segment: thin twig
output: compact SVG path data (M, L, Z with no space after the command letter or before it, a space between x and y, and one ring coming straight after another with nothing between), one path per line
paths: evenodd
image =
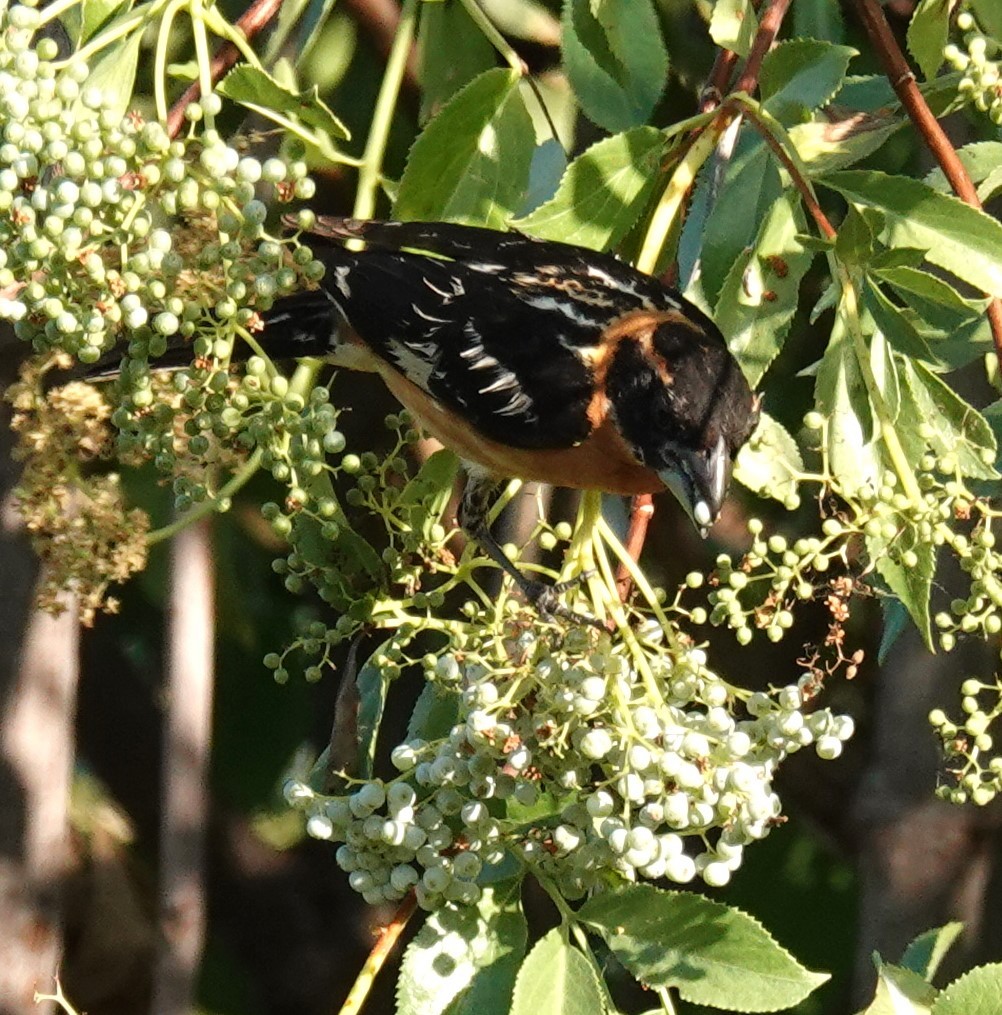
M394 0L344 0L343 5L375 45L384 59L388 58L393 46L401 16L400 7ZM413 46L408 54L403 84L408 91L416 94L420 92L420 70L417 50Z
M700 112L709 112L715 109L720 105L732 73L738 59L738 54L732 50L724 49L719 49L709 75L700 95Z
M649 494L641 494L632 497L630 520L624 546L627 553L634 562L638 563L646 538L649 525L654 513L653 497ZM622 561L617 567L615 579L621 601L626 602L632 589L632 579L626 564Z
M774 43L792 0L771 0L763 13L744 68L734 87L734 91L742 91L750 95L757 88L762 62Z
M339 1010L337 1015L354 1015L362 1009L376 977L385 963L414 912L417 904L416 896L413 889L403 900L389 923L381 929L378 939L356 979L346 1000Z
M855 0L855 4L870 38L882 61L889 81L913 123L937 161L955 193L966 203L981 210L982 205L973 182L942 127L922 95L915 78L877 0ZM1002 366L1002 301L993 298L987 308L986 313L991 329L996 355Z
M276 16L284 0L255 0L233 26L249 40L255 37ZM167 128L170 138L176 138L183 126L185 111L190 104L198 100L201 94L201 83L196 79L174 104L168 115ZM219 81L226 72L235 65L240 55L239 49L232 42L225 42L213 58L211 64L210 75L213 82Z

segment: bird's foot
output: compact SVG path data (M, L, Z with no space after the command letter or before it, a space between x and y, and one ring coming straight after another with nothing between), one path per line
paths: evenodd
M593 616L575 611L563 605L560 598L564 593L578 588L596 572L589 570L582 573L569 580L553 583L522 577L518 584L528 603L534 607L543 620L561 619L575 623L594 627L604 632L608 630L606 624Z

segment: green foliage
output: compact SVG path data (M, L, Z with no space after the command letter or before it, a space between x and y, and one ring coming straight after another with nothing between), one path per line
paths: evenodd
M689 891L664 891L656 884L723 886L783 816L773 776L800 749L832 761L852 734L853 720L818 705L828 683L859 668L845 623L856 596L880 595L888 618L882 653L910 619L932 650L1002 635L1002 556L996 549L1000 404L973 406L949 375L992 350L987 297L1002 296L1002 225L952 196L941 171L914 180L883 147L910 144L910 122L884 78L854 78L839 4L822 0L794 4L794 34L768 52L755 95L726 96L718 110L666 124L659 106L672 66L651 0L565 0L560 45L569 98L606 136L566 159L529 89L521 62L477 4L406 1L361 156L351 153L340 71L320 85L284 54L322 39L331 5L291 6L262 59L216 7L159 0L133 5L66 0L43 12L28 4L5 7L0 45L0 314L38 355L11 394L26 467L20 506L51 567L50 603L62 582L79 592L88 618L145 558L145 546L230 503L260 470L280 491L259 506L272 536L285 545L272 566L291 595L314 594L327 609L264 660L277 682L321 679L349 645L364 661L343 685L332 745L309 778L290 778L284 791L314 837L330 841L352 887L374 905L414 898L430 915L406 951L397 991L402 1015L616 1011L610 955L671 1012L674 998L735 1011L772 1011L798 1004L826 978L803 968L749 915ZM391 415L370 446L348 450L338 405L309 362L288 373L258 350L259 314L321 276L306 237L313 214L300 209L292 236L268 227L275 210L315 195L303 156L359 173L355 213L369 215L386 192L399 219L448 219L632 254L643 270L674 263L690 296L713 316L767 409L734 469L741 484L801 515L782 524L748 517L744 543L666 589L654 589L588 493L573 525L539 516L527 544L566 558L560 569L531 563L546 580L584 576L565 596L568 607L606 626L535 616L506 587L489 593L482 572L494 566L474 544L457 551L447 510L457 465L450 451L411 463L418 433L405 413ZM949 24L949 3L922 0L907 36L937 113L968 103L987 125L1000 119L997 3L970 0ZM1002 684L968 676L955 721L940 707L929 718L951 766L941 796L986 805L1002 787L992 727L1002 716ZM947 928L914 944L899 967L882 963L871 1011L980 1012L998 995L998 968L977 969L940 992L928 983L954 933ZM829 613L827 636L762 692L716 670L704 646L707 625L732 632L738 644L787 638L802 604L819 601ZM151 466L171 490L176 521L146 537L147 519L128 505L117 473L78 468L88 458ZM416 33L421 49L421 124L397 179L388 139L411 140L398 109L409 43ZM798 317L809 321L813 406L800 429L790 415L789 336ZM70 357L85 365L123 363L107 402L80 384L44 398L41 376ZM746 55L758 26L748 0L718 0L709 12L706 37ZM982 140L959 153L985 200L1002 190L1002 143ZM382 728L388 701L408 673L425 679L402 739L394 745ZM281 128L280 151L260 161L251 151L258 138L222 135L248 109ZM533 942L520 903L526 883L548 892L558 914ZM243 61L211 89L211 38L237 44ZM170 138L169 97L195 79L205 90ZM941 557L958 563L966 584L946 607L936 600ZM61 13L76 52L65 57L38 30ZM148 62L151 118L129 111ZM156 363L191 346L192 365L163 377ZM621 603L617 566L630 572L636 594ZM555 23L533 7L539 31Z

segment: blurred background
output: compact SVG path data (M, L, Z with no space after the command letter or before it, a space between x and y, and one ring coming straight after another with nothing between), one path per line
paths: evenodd
M311 685L297 672L280 687L260 661L327 608L317 599L290 597L270 563L282 551L255 506L275 495L266 478L256 479L229 511L154 549L146 572L120 592L121 611L80 632L70 611L55 619L32 608L39 570L14 508L17 477L5 404L0 416L0 1015L34 1013L32 991L53 989L56 969L75 1008L97 1015L196 1011L221 1015L311 1015L338 1010L390 910L371 909L349 890L329 844L309 840L279 795L285 777L308 766L330 736L340 665ZM716 896L753 914L807 967L831 971L833 980L797 1009L805 1015L834 1015L859 1008L872 986L872 951L893 962L917 933L958 918L968 927L943 976L1001 953L998 809L960 810L933 800L937 754L926 720L930 708L952 699L966 674L992 672L992 659L931 656L906 632L879 669L880 608L876 600L856 598L847 625L847 652L865 650L856 678L830 682L826 704L855 716L858 733L837 765L800 755L786 766L779 786L789 821L752 850L732 883ZM394 0L343 0L303 72L354 133L348 149L360 154L398 14ZM706 569L720 550L744 550L744 523L753 511L777 531L794 536L811 521L812 506L790 514L737 493L707 544L700 541L668 497L657 504L644 561L655 580L671 588L692 568ZM574 110L560 70L558 4L492 0L484 5L539 80L564 145L576 153L600 136ZM823 641L831 618L823 601L805 607L784 643L739 649L727 633L712 638L714 667L755 687L796 678L805 646ZM661 0L660 8L673 74L655 123L671 123L691 113L713 57L701 15L689 0ZM387 173L398 177L415 132L436 111L436 101L493 57L454 46L455 80L421 89L426 46L442 44L440 35L419 37L390 139ZM373 377L334 381L332 402L352 408L342 419L350 448L379 450L390 443L382 418L396 406ZM766 408L795 432L810 403L813 381L796 375L817 357L805 314L772 371L786 379L781 402L767 395ZM851 16L817 0L795 0L788 25L800 34L825 33L850 44L862 37ZM355 179L351 171L315 166L318 211L350 213ZM126 475L130 496L160 524L169 521L170 495L147 472ZM881 150L877 165L897 170L923 158L904 133ZM21 353L10 334L0 335L0 387L12 382ZM393 1010L393 962L368 1001L371 1013ZM509 511L512 531L537 508L528 490ZM887 4L895 28L901 32L914 5L908 0ZM550 916L547 902L529 896L526 909L541 926ZM558 494L552 511L572 517L573 499ZM650 1000L626 994L623 1009L642 1012ZM802 304L811 307L818 294L807 279ZM972 126L958 118L955 136L970 139ZM387 730L402 729L403 714L389 717ZM187 830L181 838L164 835L165 826Z

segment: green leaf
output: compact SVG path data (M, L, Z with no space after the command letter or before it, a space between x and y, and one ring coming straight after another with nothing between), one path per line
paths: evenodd
M996 0L969 0L968 5L973 12L980 26L987 35L997 39L1002 38L1002 10Z
M420 121L424 123L439 112L456 93L481 73L496 66L494 48L470 17L461 0L445 0L445 2L430 2L421 4L418 43L421 91Z
M483 888L481 899L475 905L459 907L449 905L431 914L405 952L397 984L397 1015L507 1015L516 978L527 942L527 928L520 901L521 878L499 882Z
M998 450L994 433L984 416L962 398L937 375L919 361L904 359L902 363L902 395L905 418L922 422L922 436L938 457L954 456L960 474L977 479L997 479L998 475L993 466Z
M535 945L521 966L515 986L510 1015L600 1015L607 1010L599 974L591 962L578 950L568 943L561 928L554 928Z
M448 735L457 719L459 700L458 695L444 690L434 683L427 682L419 695L407 727L407 739L419 739L431 740Z
M792 9L793 23L792 36L799 37L821 39L836 43L843 42L846 34L844 21L838 0L797 0Z
M746 132L743 137L746 143L729 165L716 200L700 230L702 241L700 282L707 301L712 305L716 303L728 274L744 249L750 246L770 209L782 192L782 186L776 162L769 149L757 136Z
M902 547L900 540L887 541L880 537L866 537L867 551L879 574L907 610L930 652L935 652L930 623L929 601L935 569L935 546L930 542L917 541L909 548ZM903 553L910 549L918 560L903 559Z
M730 50L742 57L747 57L750 51L752 41L758 29L758 23L754 8L749 0L717 0L713 7L709 25L709 32L714 42L722 48Z
M531 162L527 190L519 214L520 218L527 216L555 196L562 178L568 167L568 157L561 144L554 136L545 140L534 149Z
M990 295L1002 296L1002 224L955 198L937 193L919 181L873 171L847 170L825 176L820 182L842 194L847 200L882 211L886 217L885 240L889 246L919 247L926 250L928 260Z
M1002 141L982 141L965 145L957 150L957 156L975 184L979 184L1002 164ZM942 169L938 167L928 172L924 182L929 186L944 193L952 193L952 189Z
M108 22L115 16L131 11L133 6L132 0L84 0L79 6L80 20L78 38L78 48L88 41Z
M873 440L875 428L872 408L853 344L847 332L844 308L839 306L831 338L817 373L815 396L818 410L828 417L828 454L833 473L850 493L866 483L874 485L884 470L879 445Z
M1002 962L980 966L961 976L942 991L933 1003L932 1010L933 1015L999 1015L999 999L1002 995Z
M878 977L874 1000L860 1015L929 1015L936 990L914 973L906 969L877 961Z
M843 82L849 62L859 52L853 48L812 39L797 39L775 46L763 60L760 78L761 99L765 108L782 123L790 124L804 120L809 112L828 103L836 93Z
M645 123L661 96L667 80L668 56L661 36L660 25L651 0L565 0L562 16L562 55L567 76L584 113L596 124L612 133Z
M423 510L420 517L422 535L427 540L431 540L432 528L440 521L453 492L459 460L453 451L443 448L435 452L426 459L415 476L410 480L401 492L399 503L403 505L421 506Z
M90 63L90 71L86 83L87 87L100 88L105 105L116 119L121 119L128 110L132 98L143 31L136 30L102 51L98 57Z
M882 616L881 635L877 659L879 665L883 666L889 657L890 652L900 636L911 627L910 616L906 608L899 599L889 595L884 595L879 598Z
M875 238L873 225L860 211L851 205L839 228L836 240L835 251L838 258L846 264L855 265L865 264L871 259Z
M371 779L373 774L378 735L383 715L390 682L382 668L376 665L373 659L384 650L387 643L383 642L361 668L355 678L358 692L357 721L357 750L356 763L352 774L361 779Z
M300 92L287 87L261 69L245 64L240 64L218 83L217 91L262 116L273 121L317 148L328 160L337 161L342 157L332 142L334 138L348 139L351 133L319 97L319 91L316 85Z
M944 62L943 50L948 40L950 15L953 4L948 0L920 0L911 20L907 32L907 42L908 48L926 79L933 79Z
M872 279L865 277L863 303L866 310L871 316L874 324L890 345L902 355L936 363L936 357L925 340L918 332L904 313L890 301Z
M735 462L734 477L740 483L759 495L772 497L783 502L792 494L797 494L798 478L805 468L796 441L782 425L768 414L762 413L758 427L748 442L742 447Z
M814 256L814 252L802 246L796 238L806 228L799 196L790 189L775 202L761 225L753 246L738 257L724 283L716 308L715 319L752 385L756 385L781 349L797 306L800 284Z
M638 127L598 142L575 159L566 170L554 197L512 224L521 231L545 239L577 244L591 249L605 250L615 246L634 225L645 208L658 176L658 170L665 145L663 132L651 127Z
M934 977L942 960L962 932L964 924L954 921L943 926L923 933L909 944L902 958L900 965L913 971L929 982Z
M715 1007L748 1012L774 1011L794 1006L830 977L806 970L785 951L755 919L740 911L689 892L665 892L646 885L627 885L586 901L578 915L602 935L615 955L640 981L653 987L675 987L684 1000Z
M395 216L402 220L446 220L502 228L518 209L526 188L535 139L533 126L519 89L520 76L512 70L498 68L482 74L460 91L422 132L411 148L396 200Z
M987 304L987 300L968 300L963 298L955 288L942 279L927 272L911 266L894 266L872 270L871 274L888 282L907 299L909 294L916 295L923 299L947 308L965 316L973 316L981 314Z

